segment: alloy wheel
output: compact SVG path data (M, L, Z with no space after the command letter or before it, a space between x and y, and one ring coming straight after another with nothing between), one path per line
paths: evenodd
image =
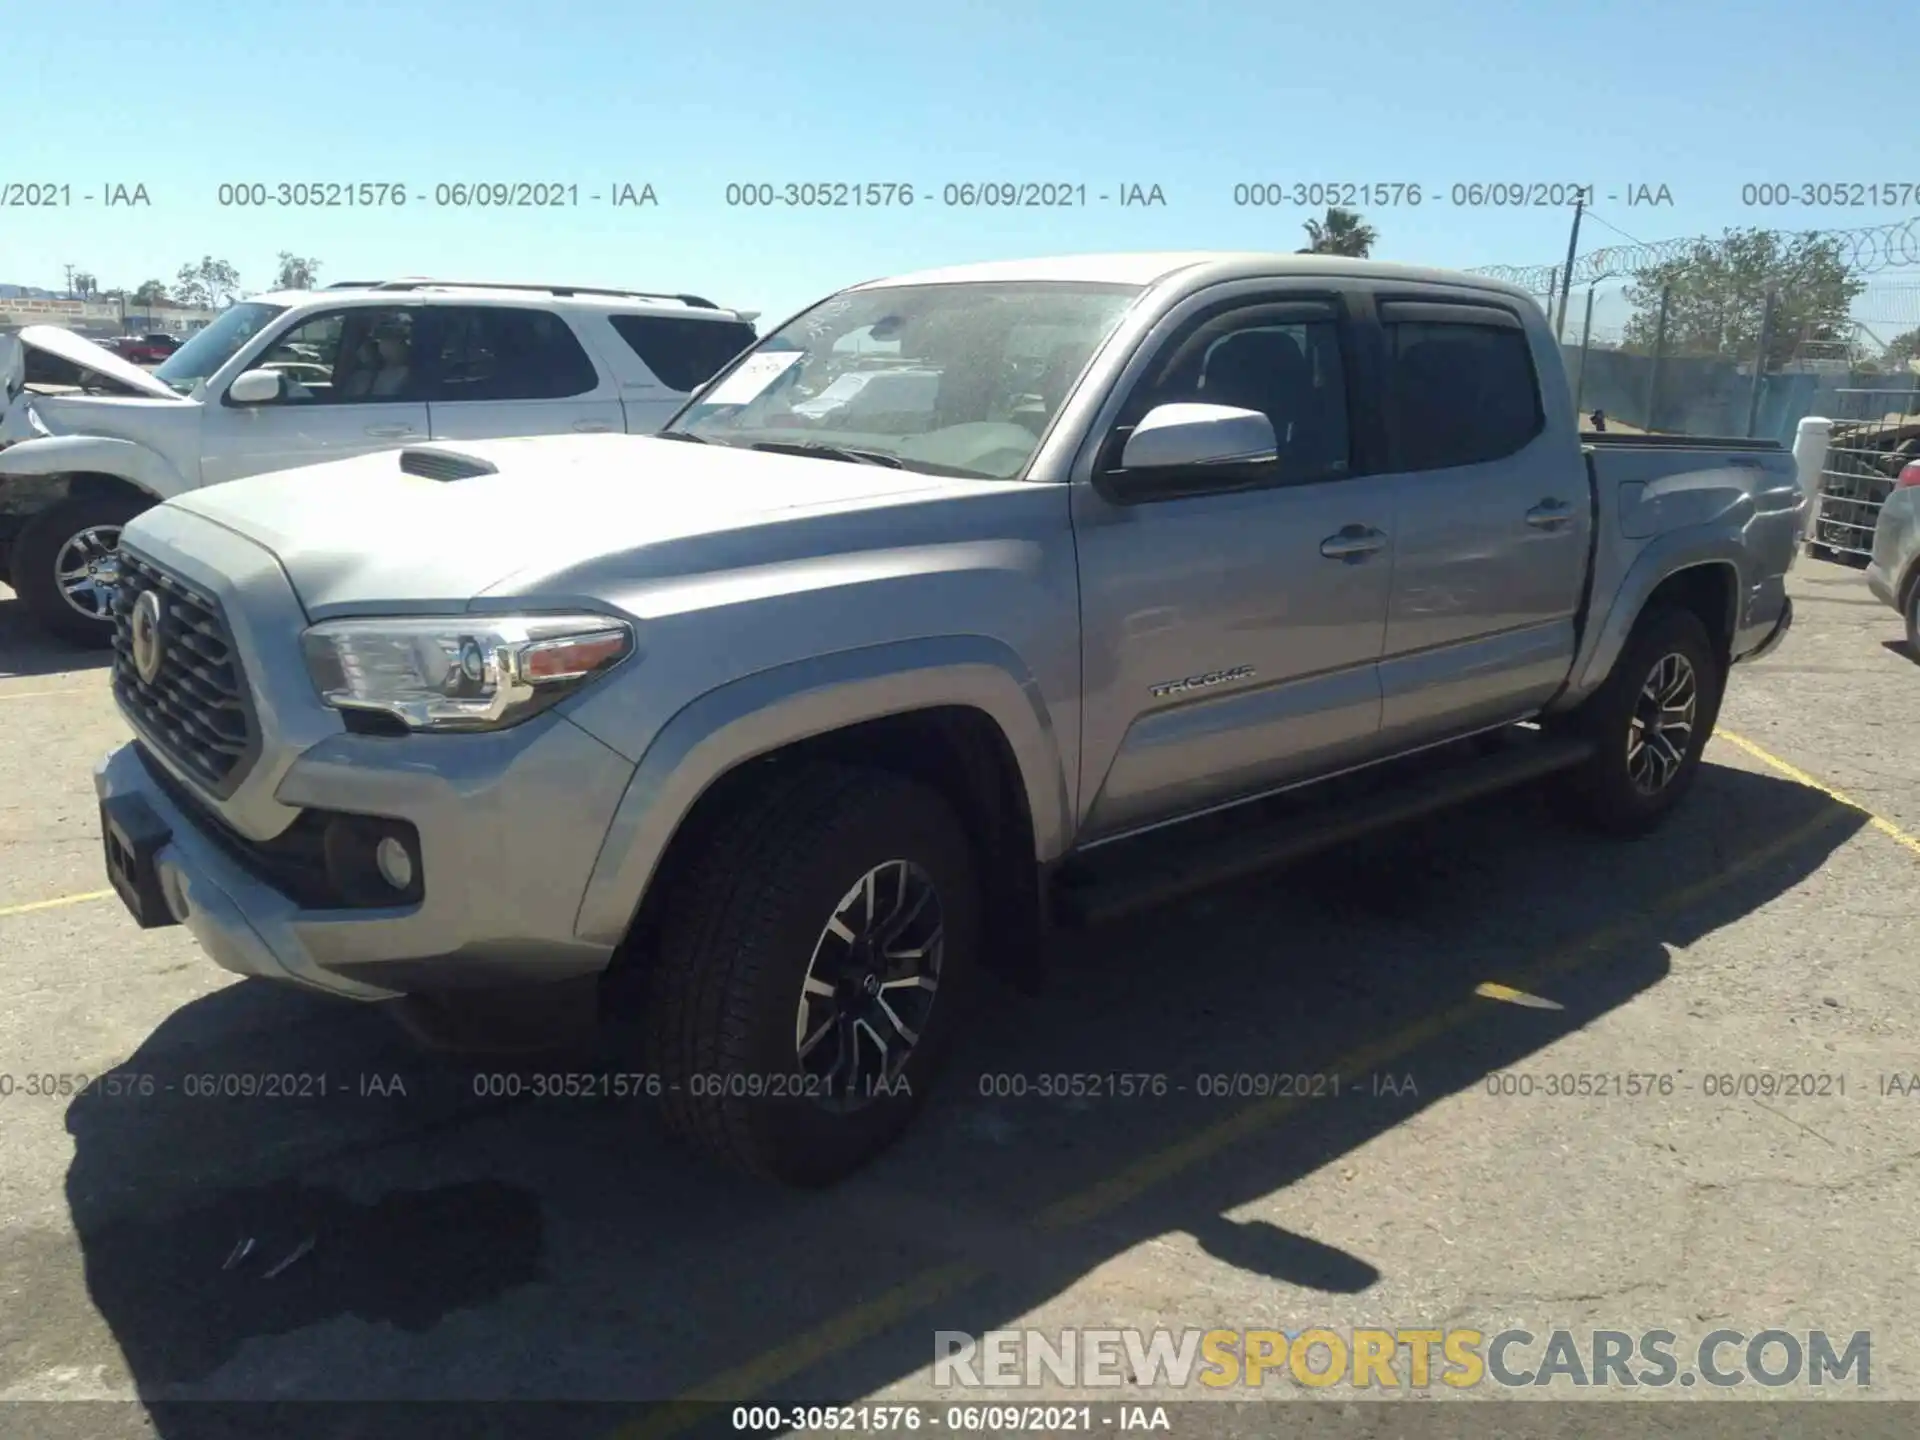
M926 871L909 860L889 860L870 869L842 898L818 937L803 984L795 1022L795 1056L812 1098L834 1111L854 1110L895 1091L905 1066L924 1032L938 989L943 952L944 920L938 892Z
M119 579L117 549L122 527L118 525L96 525L82 530L70 537L57 554L54 565L56 585L63 599L70 608L91 620L110 621Z
M1654 664L1635 701L1626 747L1628 775L1636 790L1648 797L1664 791L1679 772L1690 750L1698 711L1699 689L1694 667L1683 653L1669 652Z

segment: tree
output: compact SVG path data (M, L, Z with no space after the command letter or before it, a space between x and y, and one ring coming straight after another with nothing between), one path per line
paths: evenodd
M84 300L92 298L98 293L97 278L89 272L78 272L73 275L71 283L71 292Z
M1920 327L1897 336L1889 342L1879 361L1880 368L1894 370L1909 370L1915 360L1920 360Z
M1297 253L1329 254L1366 259L1377 240L1377 232L1363 221L1358 213L1330 205L1323 221L1311 219L1303 223L1311 244Z
M238 273L230 263L208 255L196 264L182 265L176 277L175 292L179 303L190 308L215 309L229 303L241 288Z
M1665 342L1666 353L1752 358L1758 352L1768 290L1775 293L1775 312L1765 360L1766 369L1777 369L1808 344L1844 345L1851 330L1850 307L1867 285L1848 268L1836 238L1812 232L1787 237L1774 230L1726 230L1720 240L1698 240L1688 255L1637 271L1625 295L1634 310L1624 329L1625 349L1651 353L1656 338L1662 290L1671 287Z
M299 257L287 251L281 251L278 257L279 266L273 288L277 290L309 290L314 289L321 264L317 259Z
M142 284L129 297L130 303L147 308L171 304L173 300L164 282L156 279L150 279Z

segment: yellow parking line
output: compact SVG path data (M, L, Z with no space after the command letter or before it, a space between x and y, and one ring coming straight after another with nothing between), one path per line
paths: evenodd
M872 1300L855 1305L787 1342L692 1387L646 1420L614 1432L619 1440L663 1440L690 1427L700 1415L694 1406L719 1399L739 1403L760 1395L819 1363L880 1335L907 1316L987 1275L984 1265L951 1264L926 1271ZM1291 1096L1259 1102L1038 1211L1027 1223L1041 1231L1060 1230L1097 1218L1235 1144L1275 1125L1307 1102ZM1686 907L1757 870L1839 822L1842 812L1825 811L1705 879L1681 889L1522 970L1514 979L1534 983L1571 972L1602 957L1651 922ZM1496 995L1484 998L1478 986L1470 997L1338 1059L1326 1068L1346 1079L1367 1074L1485 1012L1482 1000L1525 988L1494 982L1485 987Z
M1785 777L1825 795L1836 802L1865 816L1872 827L1916 855L1920 855L1920 840L1843 792L1829 786L1773 754L1754 742L1734 733L1721 729L1716 731L1716 738L1722 739L1751 755Z
M87 902L112 896L116 892L108 889L98 891L77 893L45 900L0 907L0 917L4 917Z

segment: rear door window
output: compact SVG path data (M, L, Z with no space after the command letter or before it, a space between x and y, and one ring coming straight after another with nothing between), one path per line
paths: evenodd
M505 306L432 306L431 380L427 398L433 404L565 398L588 394L599 387L598 371L567 323L553 311Z
M1526 332L1508 312L1486 308L1483 320L1395 319L1396 310L1411 317L1434 311L1470 312L1473 307L1408 305L1400 308L1390 303L1381 306L1387 340L1388 388L1393 424L1396 469L1412 471L1443 469L1498 461L1519 451L1544 429L1544 411Z
M733 358L757 341L752 325L739 321L713 319L701 320L679 315L613 314L608 319L621 339L663 384L682 393L697 389Z

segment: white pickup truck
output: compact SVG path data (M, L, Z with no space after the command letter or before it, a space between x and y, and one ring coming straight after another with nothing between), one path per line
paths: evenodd
M64 328L37 325L0 338L0 570L41 626L74 644L110 644L116 544L123 524L149 506L207 485L419 442L579 432L652 432L667 420L691 393L755 339L754 312L723 309L697 296L561 287L400 280L258 296L236 304L150 371Z

